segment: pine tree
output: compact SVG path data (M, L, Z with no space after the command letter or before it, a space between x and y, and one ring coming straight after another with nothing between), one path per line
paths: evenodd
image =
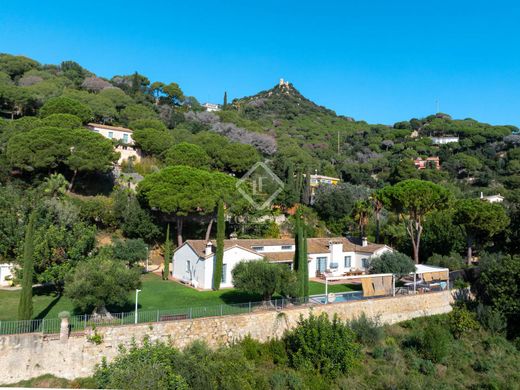
M34 268L34 232L35 226L36 214L33 210L29 218L28 224L26 228L24 245L22 289L18 309L18 320L31 320L33 312L32 291L32 287Z
M221 282L222 277L223 265L224 245L225 229L224 208L224 204L221 199L218 204L217 219L217 237L215 262L213 276L213 290L219 290Z
M227 90L224 94L223 103L223 109L226 109L227 107Z
M168 280L169 276L169 269L170 261L172 261L172 254L170 236L170 224L168 223L166 232L166 236L164 246L164 265L163 272L162 276L163 280Z

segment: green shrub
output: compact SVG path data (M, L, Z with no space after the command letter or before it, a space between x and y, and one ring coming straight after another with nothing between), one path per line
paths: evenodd
M431 317L424 328L415 328L404 340L402 344L404 348L413 349L417 351L424 359L430 360L435 363L441 363L449 353L452 338L450 332L441 324L437 321L433 322Z
M141 348L134 344L129 350L123 349L113 362L107 363L105 358L95 371L94 378L99 388L138 389L187 389L188 387L185 380L180 376L174 372L172 363L178 354L177 350L163 343L151 343L145 339Z
M296 328L285 334L284 341L288 352L290 364L295 368L299 369L315 371L328 378L333 378L342 373L348 372L358 361L360 354L360 347L355 340L356 336L352 330L336 316L332 320L324 313L317 317L311 313L309 317L305 319L301 317Z
M449 332L439 324L431 323L423 330L420 340L420 346L419 351L424 358L430 360L435 363L440 363L444 361L449 352L452 339Z
M269 385L270 389L277 390L287 390L285 389L294 390L298 390L304 388L304 382L300 376L296 372L292 371L283 371L277 370L272 373L269 379Z
M174 357L172 365L176 373L181 375L186 381L189 387L195 389L254 389L262 386L262 382L266 380L257 374L254 363L246 358L241 348L237 345L230 347L224 347L217 350L212 350L205 344L201 342L195 342L179 354Z
M451 332L455 338L460 338L464 334L471 330L475 330L479 327L478 323L475 318L475 314L471 312L465 308L455 306L452 311L448 315L448 320L449 328Z
M481 325L487 330L494 335L502 334L506 330L507 326L507 321L505 316L500 311L489 306L480 304L477 308L477 318Z
M233 284L237 289L248 293L261 295L263 300L267 301L271 299L273 295L277 292L285 295L296 291L297 280L294 273L286 267L278 264L269 263L266 259L262 261L241 261L233 268L232 273Z
M373 346L379 343L383 339L385 335L384 330L380 324L379 318L374 319L368 318L363 312L359 317L352 320L347 323L352 330L356 336L357 341L364 345L369 346Z
M488 372L491 368L491 364L489 360L488 359L478 358L472 365L472 367L475 371L485 373L483 372Z
M430 360L427 360L421 359L419 367L419 370L422 374L427 375L431 375L435 374L436 370L434 363Z
M374 274L387 273L392 273L398 276L406 275L415 270L415 265L413 261L410 257L403 253L397 252L385 252L380 256L373 259L370 263L370 273Z
M434 266L440 266L438 267L448 268L451 270L458 270L462 269L467 268L466 262L464 260L458 253L452 253L446 256L434 253L426 262L426 264Z

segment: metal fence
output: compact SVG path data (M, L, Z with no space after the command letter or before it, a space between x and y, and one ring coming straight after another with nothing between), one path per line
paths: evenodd
M305 304L309 304L308 298L281 298L268 301L240 303L236 304L226 304L211 306L194 307L163 310L148 310L114 313L104 316L87 314L71 316L69 320L69 331L74 332L83 332L88 328L102 326L117 326L138 323L152 323L156 322L233 315L250 313L254 311L269 310L267 311L281 310L287 307ZM17 321L0 321L0 335L5 335L29 333L55 334L60 333L61 319L57 318L41 319Z
M128 312L112 313L104 316L88 314L70 316L69 321L69 332L83 332L88 328L103 326L118 326L139 323L151 323L210 317L244 314L263 310L274 311L305 304L309 306L314 306L327 303L327 297L322 294L315 296L311 296L307 298L283 298L266 301L194 307L160 310L146 310ZM18 321L0 321L0 335L7 335L27 333L55 334L60 333L61 319L57 318L41 319ZM366 297L360 290L350 292L330 294L336 296L335 302L342 302L356 300L364 300L372 298L382 298L383 296ZM450 289L454 288L452 280L446 288ZM396 291L397 295L404 293ZM410 293L408 288L405 293ZM432 291L422 293L436 292Z

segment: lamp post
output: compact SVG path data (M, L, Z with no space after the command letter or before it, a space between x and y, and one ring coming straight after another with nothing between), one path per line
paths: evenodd
M135 324L139 323L138 322L138 295L141 291L140 289L136 289L135 307Z

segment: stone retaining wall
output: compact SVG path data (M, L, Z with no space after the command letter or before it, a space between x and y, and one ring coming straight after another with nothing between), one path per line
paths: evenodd
M203 340L211 346L227 344L249 335L258 340L262 341L281 336L285 330L292 328L296 325L300 315L308 316L311 310L316 314L326 312L331 316L337 313L342 320L354 319L364 312L368 317L379 317L381 322L390 324L418 317L450 312L452 298L450 290L434 293L374 299L307 307L287 308L280 312L259 310L252 313L233 316L215 317L157 323L98 328L96 332L104 337L100 346L88 341L88 334L71 336L60 340L58 335L25 334L19 335L0 336L0 384L8 384L45 374L50 374L69 379L88 376L92 374L96 364L105 356L109 361L117 355L119 345L130 345L134 339L139 342L147 335L151 340L171 340L174 346L182 348L195 340Z

